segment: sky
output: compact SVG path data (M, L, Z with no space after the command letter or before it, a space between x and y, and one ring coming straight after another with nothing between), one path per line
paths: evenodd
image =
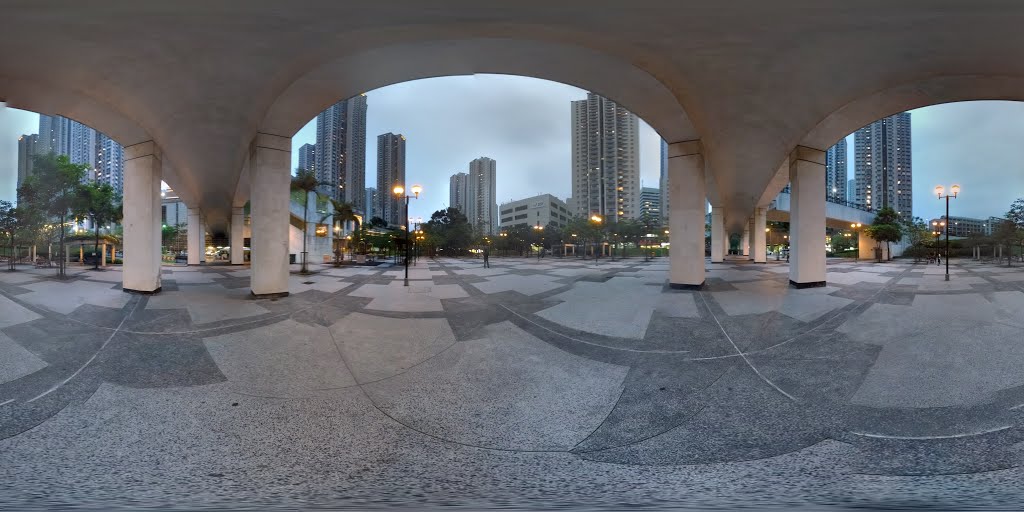
M389 131L407 136L406 172L408 184L421 184L425 191L410 206L411 217L425 217L448 204L448 177L456 172L465 172L473 159L484 155L497 160L497 194L500 203L542 193L568 198L571 178L570 101L584 98L587 92L571 86L537 79L502 75L479 75L435 78L402 83L367 92L367 186L373 186L376 178L376 136ZM951 215L982 218L1004 214L1013 200L1024 196L1024 102L976 101L933 106L911 111L914 182L914 215L927 219L944 214L944 204L932 195L935 185L960 184L961 196L953 201ZM0 199L13 200L16 177L18 135L37 133L38 115L0 105ZM658 187L659 163L659 136L641 120L640 139L641 178L645 186ZM315 118L293 137L293 170L297 165L297 147L315 141ZM853 176L852 136L850 146L848 178Z

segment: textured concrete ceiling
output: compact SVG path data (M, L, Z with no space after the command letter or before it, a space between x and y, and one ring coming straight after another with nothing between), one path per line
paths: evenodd
M636 112L670 142L701 138L727 223L735 230L760 200L793 147L800 144L823 149L848 132L879 117L922 105L969 99L1024 99L1024 3L1009 1L892 1L750 0L633 1L596 8L592 2L400 0L369 2L243 0L142 2L124 0L48 1L2 0L0 6L0 98L15 107L75 118L108 133L124 145L154 139L174 171L167 179L189 202L203 208L213 226L224 222L245 178L241 172L249 143L258 131L288 136L330 102L377 87L416 78L469 73L509 73L556 80L604 94Z

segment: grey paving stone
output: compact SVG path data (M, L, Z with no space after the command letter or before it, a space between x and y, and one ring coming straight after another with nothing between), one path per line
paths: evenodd
M30 352L0 331L0 384L12 381L47 367L47 363Z
M584 359L558 351L507 322L489 327L489 338L460 343L454 348L397 377L366 386L368 393L384 411L419 430L460 443L505 449L532 450L567 450L593 432L610 411L620 393L627 369Z
M302 397L323 395L325 391L354 385L355 381L347 368L329 331L326 327L301 324L291 320L286 320L264 327L206 338L205 345L217 366L227 379L229 389L252 395L278 397Z

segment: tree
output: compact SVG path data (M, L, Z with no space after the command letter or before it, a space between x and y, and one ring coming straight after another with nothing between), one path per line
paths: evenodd
M992 237L997 244L1007 247L1007 262L1008 266L1012 266L1012 252L1009 248L1020 240L1020 236L1016 224L1012 221L1008 219L996 224Z
M468 248L473 240L473 230L466 217L460 210L454 207L449 207L442 210L435 211L429 220L421 226L425 234L425 241L432 246L441 248L451 254L460 253Z
M332 198L330 201L333 209L332 213L334 222L345 223L351 221L355 223L355 228L351 237L352 248L360 243L361 228L359 218L356 214L351 204L343 201L338 201ZM339 248L335 249L336 264L340 262L340 258L341 252ZM336 248L339 242L335 239Z
M1020 255L1022 263L1024 260L1024 198L1019 198L1011 204L1010 208L1006 215L1007 220L1011 222L1015 227L1018 233L1018 239L1021 253Z
M884 207L877 211L875 218L871 226L866 229L867 233L877 242L879 249L882 242L886 242L886 251L891 261L891 254L890 243L900 241L903 236L903 222L897 212L892 207Z
M59 256L57 271L59 277L66 277L66 255L65 242L69 217L78 199L77 191L88 166L84 164L73 164L67 156L50 154L34 156L33 175L27 178L19 191L19 196L26 207L34 214L57 221Z
M377 228L385 228L389 225L385 220L378 216L375 216L370 219L369 223L368 223L370 227Z
M95 248L99 248L100 226L119 221L122 216L122 206L119 196L111 185L104 183L88 183L77 187L77 198L74 208L75 214L88 217L93 225L94 229ZM96 257L94 263L94 270L99 269L100 258Z
M31 235L28 234L32 231L26 223L28 211L26 209L14 207L10 202L4 201L0 201L0 240L8 247L9 265L9 270L13 271L16 270L18 244Z
M301 268L301 273L305 274L309 273L307 259L308 223L308 205L310 192L314 192L318 185L314 170L297 169L296 174L292 177L291 184L292 190L304 191L303 212L303 234L302 238L303 242L303 254Z
M933 238L932 233L925 221L919 217L914 217L911 219L904 219L903 222L904 229L907 235L912 248L911 253L915 259L915 263L919 261L929 251L926 247Z

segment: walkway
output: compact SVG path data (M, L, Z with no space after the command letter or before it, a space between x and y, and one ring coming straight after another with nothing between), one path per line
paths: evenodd
M0 273L0 463L7 475L0 487L0 507L80 502L129 504L158 500L183 506L256 502L302 506L312 503L522 503L681 503L725 506L766 502L911 504L923 499L977 505L1019 500L1024 427L1024 317L1024 269L963 263L948 284L938 266L830 261L827 288L790 289L786 262L708 264L708 289L694 294L666 287L668 262L496 259L489 270L477 260L420 260L404 288L400 267L319 268L314 276L291 275L289 298L251 300L247 267L165 267L163 293L149 297L121 293L119 271L78 271L67 281L55 281L50 270Z

